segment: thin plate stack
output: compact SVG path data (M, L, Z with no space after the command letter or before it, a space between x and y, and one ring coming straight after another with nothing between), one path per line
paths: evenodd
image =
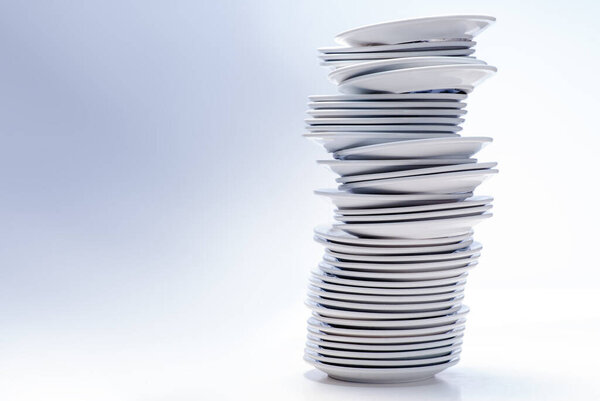
M462 303L468 272L477 265L482 246L473 240L473 226L491 216L492 197L472 195L476 187L497 172L495 163L483 163L472 157L492 139L460 136L467 95L481 82L495 73L496 69L473 57L473 37L489 26L495 18L483 16L450 16L397 21L367 26L344 32L335 38L343 46L320 49L322 63L334 67L328 78L345 94L310 96L306 137L315 141L333 155L332 159L317 161L337 175L338 188L315 191L331 200L336 207L333 225L316 227L314 239L325 247L323 259L310 277L307 305L312 309L304 358L315 367L338 379L363 382L405 382L423 380L459 362L467 309Z

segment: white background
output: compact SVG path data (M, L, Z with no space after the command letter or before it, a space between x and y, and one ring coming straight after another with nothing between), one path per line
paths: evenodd
M598 148L600 29L597 2L315 1L208 2L198 1L13 2L0 4L0 218L0 319L0 398L4 400L156 400L279 399L533 400L598 399L600 323L598 241ZM323 252L312 240L312 226L331 220L331 205L311 194L313 188L333 186L333 176L313 162L326 154L301 137L307 95L335 93L316 57L316 47L332 45L336 33L360 25L393 19L451 13L493 14L499 21L477 39L477 55L500 70L469 97L464 135L491 135L496 141L479 154L482 161L499 161L500 173L477 191L495 196L494 218L476 227L476 237L485 247L480 263L470 276L465 301L471 307L461 362L429 382L406 386L367 386L331 381L302 361L307 310L303 305L307 276Z

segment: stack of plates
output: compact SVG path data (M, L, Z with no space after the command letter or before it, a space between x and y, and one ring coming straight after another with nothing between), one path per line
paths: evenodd
M475 187L497 172L495 163L480 162L474 157L492 138L477 136L465 137L460 135L467 95L480 83L495 72L494 68L473 57L473 37L495 20L490 16L451 16L397 21L358 28L339 34L336 39L343 46L320 49L322 63L336 67L328 76L345 95L310 96L306 136L324 147L334 157L318 161L337 175L338 188L315 191L331 200L335 206L334 224L316 227L314 239L325 247L323 259L311 275L307 303L313 314L309 320L305 359L315 367L338 379L363 382L403 382L423 380L459 362L467 309L462 303L468 272L477 265L482 246L473 240L473 226L491 216L492 197L472 195Z

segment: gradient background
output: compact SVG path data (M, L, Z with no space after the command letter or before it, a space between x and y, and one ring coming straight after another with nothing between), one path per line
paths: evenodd
M0 3L0 322L0 398L4 400L73 400L344 399L438 399L449 400L598 398L597 340L600 335L598 232L598 148L600 33L597 2L483 1L119 1L16 1ZM308 95L335 93L316 57L316 47L333 44L334 34L352 27L391 19L446 14L491 14L499 21L478 38L477 56L499 68L499 73L470 96L464 135L492 135L496 141L479 155L482 161L498 161L501 173L477 192L495 195L495 218L477 227L477 238L485 247L480 266L470 276L466 302L471 308L462 363L425 385L405 387L334 384L301 360L308 311L302 305L308 273L320 258L321 248L312 242L312 226L331 220L331 205L311 194L313 188L333 186L333 176L313 162L326 154L301 137Z

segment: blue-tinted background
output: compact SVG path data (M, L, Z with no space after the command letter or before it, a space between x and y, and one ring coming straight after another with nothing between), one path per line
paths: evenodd
M479 37L477 56L498 67L499 73L470 96L464 135L492 135L496 142L480 154L483 161L497 160L502 173L478 193L495 195L495 217L476 230L485 247L480 268L471 278L472 304L494 302L508 322L518 310L527 321L535 305L491 296L507 289L572 289L576 292L598 289L597 233L598 113L599 10L596 2L366 1L13 1L0 4L0 393L5 400L36 399L200 399L207 394L226 399L228 389L215 390L214 379L255 374L271 385L288 386L268 379L271 370L285 371L265 349L278 338L293 338L276 352L295 362L300 361L306 314L301 305L308 273L320 258L320 248L312 242L312 226L330 220L331 207L311 194L313 188L333 185L333 176L313 163L326 154L301 137L308 94L335 93L316 57L316 47L332 44L335 33L356 26L391 19L450 13L483 13L497 16L499 22ZM250 398L264 390L263 384L247 384ZM484 308L472 314L486 320Z

